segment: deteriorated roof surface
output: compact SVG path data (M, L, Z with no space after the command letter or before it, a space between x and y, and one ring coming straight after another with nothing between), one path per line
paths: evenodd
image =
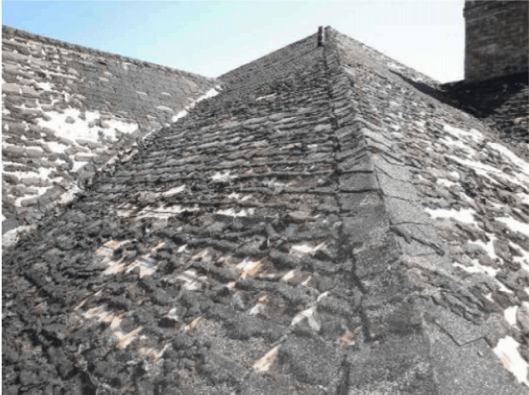
M483 120L496 130L498 137L507 143L526 159L529 159L529 73L516 74L479 82L460 81L442 85L437 93L441 93L445 101Z
M215 81L195 74L71 44L8 27L2 25L2 208L2 223L3 245L13 244L21 232L36 227L45 212L69 200L75 191L88 182L98 168L120 156L126 156L136 139L169 124L185 112L185 108L208 92L214 91Z
M417 89L416 82L435 88L436 82L327 27L325 45L318 48L315 34L220 77L223 92L201 103L173 125L149 136L130 158L104 168L88 189L60 216L47 215L37 230L3 253L3 388L5 393L42 390L46 393L234 394L529 394L529 164L499 142L487 124Z

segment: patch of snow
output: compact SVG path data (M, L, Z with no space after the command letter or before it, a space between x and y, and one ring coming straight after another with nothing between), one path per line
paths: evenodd
M53 85L49 82L37 82L36 85L41 89L45 91L52 91L52 89Z
M78 79L77 77L70 75L59 73L58 72L44 71L47 75L49 79L52 79L48 76L56 76L63 77L67 79ZM57 71L61 71L60 66L57 66Z
M526 224L514 219L515 218L509 217L497 217L496 220L505 223L509 228L512 232L517 232L517 231L529 237L529 224Z
M220 92L221 88L219 86L215 86L217 87L211 89L208 91L203 95L196 99L197 100L193 103L197 103L203 101L203 100L211 98L218 95Z
M175 321L180 321L180 317L178 316L176 307L174 307L164 316L168 318L169 318Z
M102 274L105 275L111 275L123 272L124 271L126 266L123 262L123 258L118 261L109 260L106 259L102 262L107 264L108 266Z
M183 244L185 245L180 246L177 251L179 253L183 253L186 249L187 248L187 244Z
M499 152L502 158L508 158L514 165L520 169L520 171L516 173L515 177L520 177L522 182L525 182L525 186L529 186L529 163L519 157L511 151L502 145L497 143L492 143L488 142L487 147Z
M180 119L184 117L188 114L188 111L184 109L185 110L182 110L172 117L171 120L173 123L176 122Z
M465 131L461 129L446 124L443 126L443 130L450 135L454 142L459 140L460 141L462 140L467 141L472 140L479 143L479 142L483 141L484 137L483 134L475 129L471 129L470 131Z
M148 275L152 275L156 271L155 262L149 255L141 257L128 266L125 273L129 273L137 267L141 268L140 269L140 278Z
M451 178L455 180L456 181L460 180L460 175L457 171L454 171L450 172L450 174Z
M116 131L113 129L119 129L121 132L129 134L137 130L137 124L128 123L112 119L103 121L108 124L110 128L102 128L95 126L90 129L89 124L100 117L99 111L85 111L86 120L79 118L81 111L77 108L69 108L64 110L63 114L55 111L51 111L46 113L51 119L47 121L43 119L39 119L38 126L49 128L55 132L55 136L65 138L71 140L83 139L98 142L100 132L107 138L111 140L116 140ZM66 123L67 116L75 119L75 124L70 124Z
M328 291L327 291L323 293L318 296L317 301L317 302L322 301L320 300L328 296L330 292Z
M255 208L243 209L238 212L237 212L232 208L228 208L230 209L221 210L217 210L214 214L223 215L237 217L242 217L249 216L253 215Z
M523 359L518 350L521 346L515 339L508 335L507 337L500 339L497 345L493 350L496 355L500 358L505 368L513 374L519 382L524 384L529 387L529 383L527 376L529 364Z
M15 176L21 179L25 177L30 177L33 175L28 173L38 173L38 171L36 169L32 168L30 169L28 169L27 172L15 171L10 171L8 172L3 170L2 172L3 174L7 174ZM5 163L3 161L2 165L2 169Z
M469 244L476 244L482 247L487 253L491 259L495 259L498 258L495 251L493 243L496 238L494 234L488 233L486 233L487 237L491 240L487 243L482 242L484 241L478 240L477 240L473 242L469 242Z
M144 360L155 361L159 360L163 354L167 349L170 346L167 344L160 350L155 349L157 348L150 348L142 347L138 352L141 357L143 357Z
M182 185L178 187L175 187L169 190L162 193L162 196L167 197L169 197L180 193L185 189L185 185Z
M518 193L517 196L521 199L523 203L529 206L529 194L522 193Z
M276 186L281 187L285 187L289 185L289 184L284 183L276 180L277 179L272 179L266 178L262 180L262 184L263 184L269 187L273 187Z
M174 112L174 110L166 106L160 106L162 105L156 107L156 108L163 111L170 112Z
M292 321L291 326L293 326L306 319L307 320L310 327L317 332L321 329L321 325L318 320L314 317L315 310L315 306L313 306L299 313L294 317Z
M210 178L215 182L227 182L231 179L236 178L236 176L234 176L230 175L230 171L228 170L227 169L224 173L218 172L217 172Z
M277 96L277 93L272 93L274 94L264 95L266 96L261 96L255 99L257 101L263 100L269 98L271 98Z
M86 161L76 161L74 160L72 171L75 172L76 172L84 166L90 162Z
M76 185L74 185L68 189L68 191L61 195L59 202L61 204L67 204L71 202L75 199L75 195L82 190Z
M437 185L448 188L454 185L458 185L457 184L447 179L443 178L438 178L436 182Z
M197 103L203 100L214 97L220 93L220 87L216 85L216 88L213 88L208 91L203 95L198 98L190 104L171 118L171 119L173 123L184 117L188 114L188 110L194 108L196 104Z
M227 196L227 198L237 200L241 202L243 202L248 200L252 198L252 195L247 195L242 198L241 199L241 195L238 193L232 192L231 194Z
M505 293L514 294L511 290L506 287L501 281L497 280L497 284L499 285L500 292L501 291Z
M451 155L446 156L464 167L471 168L480 176L485 177L494 185L504 188L504 186L498 183L495 179L490 176L491 173L501 177L507 181L524 188L528 188L524 183L520 181L515 177L506 174L502 170L480 162L473 160L464 159Z
M519 307L520 306L512 306L504 310L504 316L506 320L511 326L515 326L517 322L516 319L516 314Z
M2 236L2 247L5 248L14 246L18 241L20 237L21 234L32 230L36 229L36 225L31 225L27 226L20 226L16 228L4 233Z
M391 69L393 69L398 71L403 70L403 67L400 66L393 62L390 62L386 65Z
M509 245L514 248L521 252L522 256L521 257L517 256L513 256L513 261L520 264L522 269L523 269L529 272L529 251L526 251L515 243L511 241L509 241Z
M325 242L322 243L316 246L309 242L304 242L296 244L295 244L291 246L291 253L298 254L313 254L319 250L325 248Z
M197 276L197 274L196 270L192 269L190 269L177 276L176 279L184 282L184 288L191 291L197 290L201 290L202 284Z
M306 280L301 283L302 286L307 286L308 288L310 280L312 279L312 275L310 275Z
M263 314L266 308L268 301L268 297L266 296L261 296L255 306L253 308L249 310L248 314L253 315L259 314Z
M192 208L184 208L178 204L174 206L166 207L164 206L153 209L147 208L143 209L138 215L137 219L154 217L155 218L167 218L172 215L181 213L185 211L196 211L200 209L196 207Z
M209 249L205 248L198 253L193 256L192 259L193 260L201 260L201 259L206 261L209 255L211 255Z
M434 210L427 208L424 211L428 213L433 219L440 218L453 218L461 222L468 223L474 223L476 222L473 215L477 213L472 209L462 209L458 211L454 210L438 209Z
M105 134L108 136L110 134L113 140L117 139L114 129L118 129L122 133L127 134L131 134L139 129L139 125L135 122L126 122L115 119L111 119L104 121L110 128L113 134L108 132L108 129L103 129Z
M39 168L38 169L39 175L40 177L45 179L48 178L52 170L53 169L41 167Z
M58 153L64 153L64 150L68 148L68 145L64 144L65 143L51 141L49 142L45 142L47 145L53 152Z
M473 266L471 267L465 266L458 263L454 263L453 266L459 267L463 270L469 273L484 273L494 278L499 271L499 269L495 269L491 267L483 265L476 259L473 259L472 262Z
M289 272L284 275L281 279L281 281L287 282L295 277L296 271L294 270L290 270Z
M236 267L240 272L240 277L239 277L241 280L247 278L248 276L252 276L258 272L261 266L262 262L262 260L258 261L253 261L247 258L246 257L243 261L236 265Z
M448 125L444 125L444 130L446 135L439 139L439 143L441 143L447 146L453 146L458 148L470 154L475 153L475 150L470 147L469 143L473 140L479 139L481 134L477 135L477 134L464 131L460 129L455 128Z

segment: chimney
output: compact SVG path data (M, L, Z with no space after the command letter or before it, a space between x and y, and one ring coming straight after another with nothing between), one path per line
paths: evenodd
M325 40L325 31L322 25L318 29L318 47L323 46L324 46Z
M464 11L466 29L465 34L465 81L479 81L521 73L528 73L529 36L528 25L529 1L486 1L466 0Z

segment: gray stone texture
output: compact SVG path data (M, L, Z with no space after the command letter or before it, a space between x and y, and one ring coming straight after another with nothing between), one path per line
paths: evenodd
M4 156L12 161L22 158L34 158L33 162L27 161L25 171L38 171L44 160L48 168L58 167L55 161L60 158L47 143L64 144L60 148L69 159L62 158L67 162L69 180L78 178L73 169L73 160L83 160L101 166L119 152L130 149L136 139L173 122L170 117L215 86L215 80L175 69L67 43L9 27L2 26L3 51L2 64L3 76L6 82L1 86L5 95L2 105L4 111L2 132L9 145L3 148ZM137 124L138 130L131 136L117 131L117 141L103 140L88 142L87 147L92 151L84 158L77 154L80 148L71 139L55 136L55 131L38 125L40 120L51 121L50 111L61 112L68 108L81 110L80 119L86 119L85 111L99 111L102 117L90 124L111 132L108 120L112 119ZM36 218L19 210L22 199L13 205L10 188L5 188L3 196L3 216L16 215L20 223L33 223ZM76 128L79 122L69 115L65 120L65 128ZM44 152L30 148L23 140L42 147ZM74 187L64 178L67 188ZM3 179L12 183L14 178ZM33 202L36 198L32 196L29 202ZM46 134L43 142L41 133ZM140 96L136 91L145 92Z
M509 232L500 224L503 213L529 217L528 207L513 197L528 190L493 173L505 189L456 161L467 157L460 144L447 144L444 125L485 132L486 124L436 99L437 82L328 27L320 47L315 34L219 77L224 89L215 99L201 101L188 116L148 137L116 165L79 173L89 188L60 213L41 213L46 202L29 200L16 210L41 221L38 230L24 235L15 248L5 249L3 259L3 387L13 393L29 391L78 393L121 392L139 393L344 394L523 394L529 392L504 368L492 349L507 334L527 346L526 310L520 310L516 318L524 331L509 327L502 313L507 307L520 306L528 280L514 264L510 250L493 262L483 248L472 248L472 242L493 235L501 246L522 243L523 236ZM469 273L456 266L470 267L477 256L498 268L496 279L484 273ZM495 169L504 167L506 159L488 152L473 159ZM451 209L455 218L432 219L426 211L440 208ZM473 223L458 221L458 212L472 209ZM466 149L485 150L483 142L465 142ZM25 154L15 166L29 166L34 159ZM111 82L117 70L97 75ZM92 96L102 100L117 92L106 91ZM454 185L444 188L437 181L452 178ZM27 191L40 179L25 179ZM503 212L486 201L502 206Z

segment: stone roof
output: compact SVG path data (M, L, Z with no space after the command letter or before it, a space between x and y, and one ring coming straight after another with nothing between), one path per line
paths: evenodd
M68 200L70 195L84 185L102 165L131 150L135 139L164 126L169 126L187 106L215 87L215 81L195 74L67 43L9 27L2 26L2 88L3 220L3 233L11 231L7 239L16 240L18 233L38 223L44 212L60 203Z
M529 159L529 77L527 73L520 73L514 75L477 82L460 81L442 85L440 89L451 104L485 121L497 131L497 135L504 141L515 147L518 153Z
M442 101L437 82L330 28L325 29L325 44L318 47L316 34L221 76L222 93L198 104L176 123L146 137L135 153L98 172L91 185L60 215L45 214L37 230L25 234L15 248L5 249L3 256L3 388L6 393L43 390L50 393L279 394L516 394L529 393L529 162L512 151L489 124Z

